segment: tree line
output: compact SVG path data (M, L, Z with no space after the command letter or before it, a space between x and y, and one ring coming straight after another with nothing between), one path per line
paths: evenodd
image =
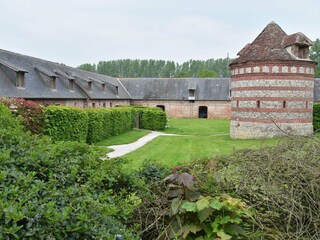
M105 61L101 61L97 64L92 64L88 63L78 66L79 69L95 72L113 77L130 78L137 78L148 77L161 78L184 77L198 77L202 78L209 77L231 77L231 71L229 65L233 60L229 58L218 58L220 59L196 60L190 60L180 64L173 61L157 60L149 59L151 60L125 59ZM315 70L315 77L320 77L320 40L316 39L310 49L310 58L317 63Z
M88 63L78 66L79 69L95 72L113 77L130 78L135 78L150 77L161 78L184 77L198 77L202 78L207 77L230 77L231 75L229 64L232 60L229 58L220 59L196 60L190 60L181 64L172 61L158 60L137 60L125 59L106 61L101 61L97 64L92 64Z

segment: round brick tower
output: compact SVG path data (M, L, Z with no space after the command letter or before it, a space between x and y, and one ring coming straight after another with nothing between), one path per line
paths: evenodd
M230 134L232 138L265 138L279 136L287 134L298 135L309 135L313 133L312 117L313 107L313 98L314 72L315 62L309 59L309 47L312 43L306 36L301 33L296 33L288 36L276 23L272 22L266 26L266 27L251 44L247 44L238 54L239 57L230 64L232 70L231 87L231 117Z

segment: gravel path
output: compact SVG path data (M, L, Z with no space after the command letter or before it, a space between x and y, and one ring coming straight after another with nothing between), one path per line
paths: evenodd
M108 148L114 149L114 151L107 154L107 158L114 158L122 156L127 154L143 146L155 138L159 136L181 136L183 135L172 134L168 134L160 132L154 131L152 131L152 132L145 136L139 139L135 142L128 144L118 145L108 146Z

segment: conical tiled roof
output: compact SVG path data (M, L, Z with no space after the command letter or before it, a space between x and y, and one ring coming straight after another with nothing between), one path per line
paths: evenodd
M294 45L300 43L304 43L306 47L312 45L312 43L306 36L301 33L292 34L288 36L281 28L279 25L274 22L270 22L251 44L248 44L238 53L239 57L233 61L230 65L238 63L243 63L251 61L278 60L297 60L297 57L287 51L286 47L289 45Z

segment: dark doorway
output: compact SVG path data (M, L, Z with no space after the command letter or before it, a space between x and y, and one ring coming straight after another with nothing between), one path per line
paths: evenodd
M158 105L155 107L161 108L164 112L165 110L165 106L163 105Z
M200 106L199 109L199 118L207 118L208 116L208 107L206 106Z

